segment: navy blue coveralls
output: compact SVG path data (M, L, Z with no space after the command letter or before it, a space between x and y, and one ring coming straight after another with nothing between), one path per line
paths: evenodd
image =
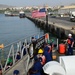
M44 51L44 54L46 58L46 63L50 61L52 61L52 59L50 55L47 51Z
M49 47L47 45L44 49L44 54L46 58L46 62L52 61L52 52L48 53L49 49Z
M73 47L71 47L71 46L74 41L74 39L72 38L68 38L68 42L67 40L68 46L68 50L67 54L69 55L73 55Z
M31 69L34 73L29 74L31 75L41 75L42 66L40 62L41 61L36 61Z

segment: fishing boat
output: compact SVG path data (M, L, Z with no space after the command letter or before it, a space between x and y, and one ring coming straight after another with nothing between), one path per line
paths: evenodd
M25 18L25 12L24 11L20 11L19 14L20 19L21 18Z

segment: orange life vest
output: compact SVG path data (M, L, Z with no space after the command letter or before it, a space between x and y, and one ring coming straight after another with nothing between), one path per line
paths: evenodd
M44 65L46 62L46 57L44 55L40 57L42 58L41 64Z
M71 40L69 38L67 41L68 44L71 44Z

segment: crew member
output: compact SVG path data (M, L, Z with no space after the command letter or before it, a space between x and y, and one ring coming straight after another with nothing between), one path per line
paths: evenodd
M44 51L41 49L39 49L38 52L38 56L42 66L46 63L46 58L43 54Z
M16 62L21 59L21 56L19 51L18 50L16 58Z
M45 51L49 52L49 48L47 43L45 43L44 46L44 51Z
M52 51L50 49L52 48L47 44L45 44L44 49L44 54L46 58L46 62L53 60L52 59Z
M13 75L19 75L20 74L19 70L14 70L13 73Z
M34 50L35 49L36 41L37 40L33 37L32 36L31 41L33 45Z
M49 48L48 53L50 54L51 60L52 58L52 48L49 44L48 46Z
M69 55L73 55L73 50L74 40L71 33L70 35L69 33L67 41L68 46L68 50L67 54Z
M42 66L38 58L35 58L34 61L34 65L33 65L31 69L30 67L30 71L29 69L28 75L41 75Z

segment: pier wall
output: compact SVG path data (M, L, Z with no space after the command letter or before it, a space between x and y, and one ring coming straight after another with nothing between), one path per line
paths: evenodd
M74 36L72 37L75 37L75 34L73 30L70 30L62 26L63 25L58 26L57 24L48 22L48 23L45 21L41 19L33 18L28 16L26 17L35 23L35 24L41 28L43 28L43 29L48 31L55 35L59 38L62 38L63 39L68 36L69 32L70 33Z

